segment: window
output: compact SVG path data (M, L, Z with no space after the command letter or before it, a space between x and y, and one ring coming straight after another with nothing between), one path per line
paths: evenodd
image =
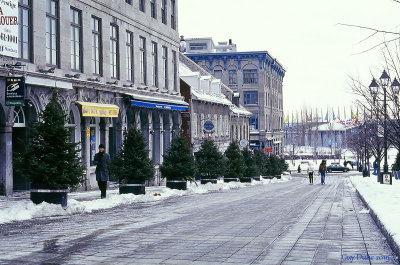
M243 70L243 83L246 84L254 84L258 83L258 74L257 70Z
M157 18L156 5L156 0L150 0L151 10L151 17L153 18Z
M112 78L119 78L119 45L118 26L116 25L110 25L110 74Z
M197 119L197 115L195 112L193 115L193 121L192 119L193 124L192 126L193 132L193 136L196 138L198 136L198 132Z
M144 37L140 37L140 83L144 84L148 83L146 81L146 65L147 67L146 60L146 47L145 49L146 44L146 40Z
M222 77L222 70L214 70L214 77L218 79L221 79Z
M174 91L178 92L178 70L177 59L177 55L176 51L172 51L172 59L174 74L173 79L174 77Z
M176 29L176 16L175 11L176 13L175 8L175 0L171 0L171 25L172 29Z
M132 5L132 0L125 0L125 2L131 5Z
M190 50L206 50L207 48L207 43L190 43L189 46Z
M144 0L139 0L139 9L140 11L145 12L145 5Z
M231 85L236 85L237 83L237 71L235 70L229 70L228 73L228 84Z
M162 55L163 65L164 83L164 88L167 89L168 89L168 52L167 47L163 46L162 49Z
M243 93L244 97L244 105L257 104L258 104L258 92L256 91L251 91L249 92L245 92Z
M58 0L47 0L46 3L46 63L50 65L54 65L58 66L59 62L58 57L59 49L58 45L59 43L58 20L59 16L58 7Z
M75 143L75 133L76 127L75 122L74 115L72 111L73 110L71 110L67 118L68 118L67 122L68 123L64 126L67 127L70 133L70 142Z
M167 16L166 9L167 7L166 0L160 0L162 1L161 4L161 9L162 23L167 24Z
M102 75L102 47L101 42L102 44L101 25L101 19L100 19L96 17L92 17L91 21L92 33L92 73L96 75Z
M81 58L82 58L81 51L82 51L81 46L82 48L81 40L82 26L81 15L81 11L77 10L78 9L71 8L70 11L70 31L71 53L70 55L71 59L71 69L79 71L81 71L82 67L81 68L82 63Z
M252 114L254 115L250 118L249 122L250 126L250 130L258 130L258 114Z
M152 43L152 69L153 67L152 75L152 85L155 87L159 86L158 85L158 52L157 43L153 42Z
M18 39L19 45L19 58L27 60L31 60L31 46L32 34L31 36L32 31L31 12L31 0L19 0L19 35Z
M133 65L133 33L129 31L126 31L126 79L133 82L133 74L134 70Z

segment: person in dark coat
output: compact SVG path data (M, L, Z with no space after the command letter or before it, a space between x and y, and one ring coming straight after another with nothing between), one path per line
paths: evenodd
M321 175L321 184L325 184L326 170L327 172L326 160L322 160L322 161L319 167L319 172Z
M93 162L95 166L96 164L96 179L98 183L99 188L101 192L101 199L106 198L107 181L109 180L109 167L110 157L108 153L105 153L103 144L99 144L99 152L95 154L95 156Z

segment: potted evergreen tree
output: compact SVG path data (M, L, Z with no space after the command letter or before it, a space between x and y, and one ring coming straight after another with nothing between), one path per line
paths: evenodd
M272 176L276 177L277 179L281 179L281 174L279 166L279 162L276 156L274 155L270 155L268 161L269 159L269 174Z
M238 181L240 177L241 179L246 169L245 162L243 156L237 143L236 142L232 142L229 146L225 152L226 162L226 171L224 175L224 182Z
M14 163L16 170L31 181L30 199L36 204L44 202L59 204L63 207L67 207L67 199L68 189L73 189L83 182L82 176L84 171L79 155L79 143L72 143L70 140L70 131L65 125L67 116L63 111L57 101L57 94L54 90L50 101L46 106L43 112L39 114L39 121L33 124L29 133L29 143L27 143L26 152L22 154L17 154Z
M254 157L251 152L247 147L246 149L242 150L242 152L244 159L246 167L246 169L242 178L240 178L240 182L251 182L252 178L258 177L260 173L255 161Z
M201 178L201 184L205 184L209 182L216 184L218 178L224 174L225 164L224 158L222 154L218 149L213 140L206 139L202 144L199 151L195 153L195 158L197 173Z
M173 189L183 190L187 190L187 180L192 181L195 171L194 159L192 155L186 138L180 136L173 139L167 153L163 156L164 160L162 165L160 166L160 170L163 178L166 178L166 187Z
M110 167L112 175L119 180L119 190L120 194L132 193L136 195L145 194L145 181L154 178L154 165L148 156L149 152L146 148L146 141L141 131L132 127L125 133L122 145L120 150L114 159L113 159Z
M260 174L263 176L267 176L268 174L267 161L267 157L264 152L263 152L259 150L255 150L254 153L254 157L255 163L258 169ZM260 180L260 176L256 177L253 179Z

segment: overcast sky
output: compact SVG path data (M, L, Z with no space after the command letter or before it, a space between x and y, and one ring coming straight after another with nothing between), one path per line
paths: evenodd
M307 106L319 109L323 108L324 116L327 108L341 109L345 107L349 109L354 99L349 87L349 76L358 77L368 85L371 80L371 72L379 77L383 69L383 62L380 49L375 49L365 53L360 53L383 41L382 35L372 37L366 41L360 42L372 33L371 31L336 25L340 23L354 24L378 28L398 32L400 23L399 15L400 5L392 0L246 0L179 0L179 33L187 38L198 37L212 37L215 43L232 39L237 45L239 51L253 51L266 50L274 57L278 59L287 71L284 80L284 111L289 113ZM388 40L394 36L387 36Z

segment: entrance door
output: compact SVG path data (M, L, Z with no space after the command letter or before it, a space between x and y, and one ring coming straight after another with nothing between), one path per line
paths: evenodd
M14 123L12 135L12 142L13 160L15 157L16 153L26 153L26 145L28 144L26 122L24 109L21 107L15 107L14 112ZM15 191L26 190L30 189L30 181L26 180L24 176L20 174L14 169L13 172L13 190Z

